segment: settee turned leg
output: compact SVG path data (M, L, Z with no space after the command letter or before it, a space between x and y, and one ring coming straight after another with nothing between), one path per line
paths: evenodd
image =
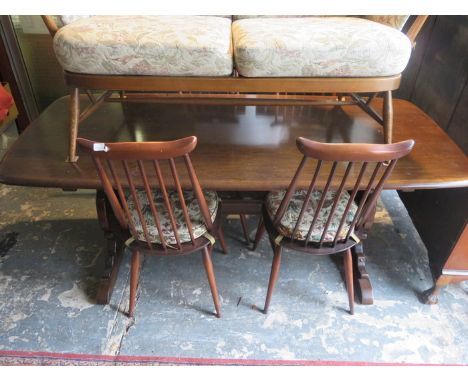
M384 141L386 143L392 143L393 127L393 110L392 91L384 91L383 114L383 119Z
M79 119L80 113L80 109L79 88L72 88L70 94L69 115L70 113L69 126L69 154L66 162L75 162L79 159L76 155L76 141L78 133Z

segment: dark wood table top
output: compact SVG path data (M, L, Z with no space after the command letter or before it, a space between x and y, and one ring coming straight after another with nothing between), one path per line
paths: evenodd
M287 187L301 157L295 145L295 139L300 136L324 142L383 142L382 127L356 106L257 106L145 103L126 103L108 102L81 124L79 136L103 142L118 141L142 141L175 139L190 135L197 135L199 143L191 157L203 188L219 190L263 191ZM68 97L63 97L48 107L17 140L0 163L0 182L15 185L67 188L99 188L99 181L90 158L81 155L77 163L66 163L68 140ZM399 161L385 188L393 189L450 188L468 186L468 158L462 151L434 121L414 105L404 100L394 100L394 142L412 138L417 142L412 153ZM380 107L380 100L376 100L376 110ZM298 185L306 185L305 180Z

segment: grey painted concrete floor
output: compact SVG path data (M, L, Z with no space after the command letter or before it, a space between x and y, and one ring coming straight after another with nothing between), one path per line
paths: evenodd
M285 252L279 278L268 316L263 315L251 306L263 306L272 258L271 250L265 238L258 252L252 252L243 243L239 220L225 221L225 231L230 252L227 257L214 250L213 261L222 303L222 319L212 317L213 306L200 255L196 254L179 258L147 258L143 265L134 325L124 313L128 305L129 257L125 255L111 303L106 306L95 305L94 299L105 242L96 221L93 191L72 192L50 189L12 187L0 185L0 329L0 350L44 351L115 355L135 355L216 358L285 359L425 363L468 363L468 285L464 283L443 288L438 305L429 306L419 303L418 294L432 285L426 251L395 191L384 192L375 223L365 245L368 269L374 288L375 303L371 306L357 305L355 316L349 315L340 258L312 257L297 253ZM256 217L249 220L252 237L255 231Z

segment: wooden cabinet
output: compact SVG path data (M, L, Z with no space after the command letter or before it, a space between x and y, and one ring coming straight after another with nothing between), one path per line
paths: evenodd
M468 280L468 188L454 189L420 190L408 193L403 191L400 195L427 249L431 271L435 282L434 287L425 292L423 299L428 303L437 303L439 289L446 284Z
M410 62L404 73L400 90L396 93L396 97L410 100L435 120L468 155L468 16L431 16L421 32ZM439 288L449 283L468 280L468 188L458 189L422 190L411 193L399 193L427 249L430 265L435 284L425 295L427 303L436 303Z

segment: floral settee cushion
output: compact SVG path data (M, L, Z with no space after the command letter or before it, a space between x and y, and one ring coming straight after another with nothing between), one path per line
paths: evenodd
M231 34L231 19L211 16L93 16L78 19L59 29L54 38L54 49L58 60L64 70L76 73L116 75L201 76L230 76L233 70Z
M198 202L192 190L184 190L183 194L192 226L193 235L195 239L205 234L207 230ZM173 232L169 214L165 206L163 195L160 191L153 191L153 199L158 215L166 244L176 245L177 242ZM177 191L168 191L169 199L173 207L172 211L174 215L178 232L179 238L182 243L191 241L189 231L183 213L179 197ZM154 220L148 199L144 190L137 190L137 195L148 230L150 241L153 243L161 243L156 224ZM127 202L138 236L138 240L142 241L146 241L143 228L139 218L135 203L131 194L127 194ZM218 209L218 196L216 192L205 190L204 194L208 207L212 221L215 220Z
M410 15L366 15L364 16L345 16L348 17L358 17L374 21L382 24L387 25L398 30L402 30ZM245 19L256 18L287 18L310 17L334 17L339 16L310 15L233 15L232 17L233 21ZM339 17L345 17L344 15Z
M306 198L307 190L298 190L293 194L288 207L280 222L278 229L279 233L286 237L292 238L293 232ZM322 195L322 191L313 191L311 195L310 199L295 235L293 239L302 240L306 239L319 202ZM309 241L312 242L319 242L330 214L336 194L334 191L329 191L326 196L318 218L314 226ZM349 195L345 190L341 194L323 242L330 242L334 240L339 227L340 221L343 215L349 200ZM266 198L266 208L272 221L287 191L271 191ZM338 235L338 240L344 239L351 225L358 208L354 201L352 201L344 223Z
M411 41L400 31L409 16L372 15L368 16L303 16L237 15L230 17L206 16L72 16L60 16L63 26L55 35L54 48L59 62L65 70L75 73L113 75L198 76L228 76L232 74L234 65L241 76L250 77L377 77L398 74L405 68L411 53Z
M259 18L243 19L233 22L232 27L235 65L240 75L248 77L375 77L395 75L401 73L408 63L412 48L410 40L401 32L391 27L362 18L348 17L303 17L299 18Z

